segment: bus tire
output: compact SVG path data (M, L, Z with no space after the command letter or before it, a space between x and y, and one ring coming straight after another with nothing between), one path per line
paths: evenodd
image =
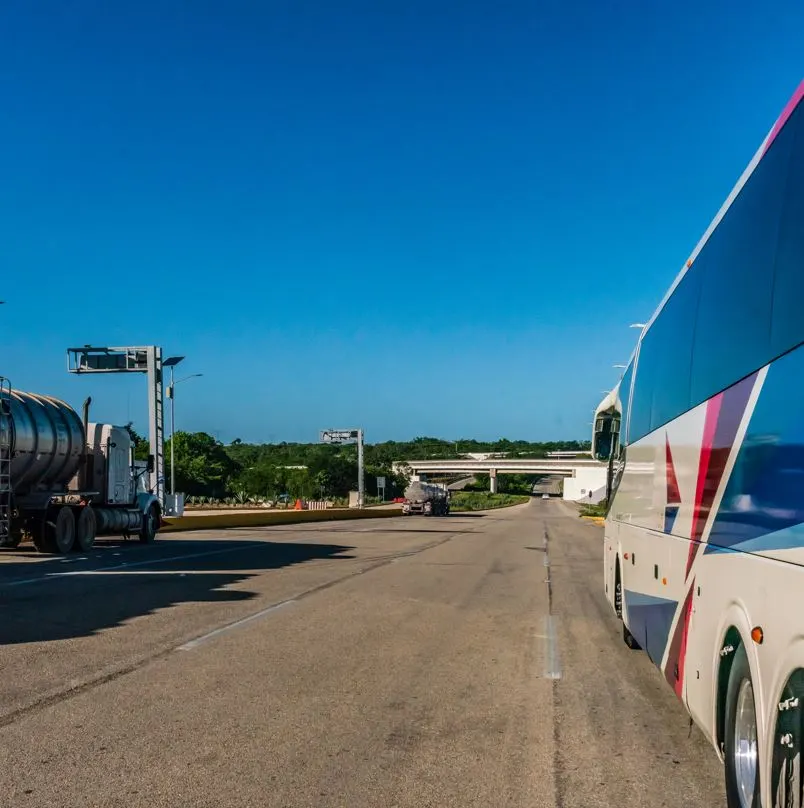
M773 738L773 754L771 778L772 808L802 808L804 804L804 780L801 769L802 734L804 727L802 716L804 712L804 671L798 670L789 679L781 695L776 711L776 721Z
M761 795L756 710L753 685L745 645L740 645L736 650L728 681L725 710L725 731L724 754L725 783L728 808L761 808Z
M641 647L634 636L625 625L623 622L623 640L627 647L632 650L641 650Z
M633 650L641 650L641 647L633 635L624 623L622 606L623 600L623 589L619 558L616 563L614 603L616 616L622 622L623 640L627 647Z

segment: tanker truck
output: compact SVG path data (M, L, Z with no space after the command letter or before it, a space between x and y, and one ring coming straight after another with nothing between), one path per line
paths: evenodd
M416 481L411 483L405 491L403 506L403 515L422 514L427 516L434 515L449 515L449 492L445 487Z
M136 536L144 543L153 542L161 522L160 501L145 487L144 478L153 468L153 459L144 464L134 462L133 443L127 429L106 424L89 423L90 398L84 403L83 420L68 404L55 398L11 389L6 380L0 377L0 547L12 548L29 539L41 553L66 553L73 549L88 551L98 535Z

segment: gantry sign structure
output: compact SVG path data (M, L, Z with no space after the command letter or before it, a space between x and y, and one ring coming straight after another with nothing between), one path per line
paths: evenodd
M76 374L99 373L141 373L147 376L149 423L149 436L150 452L154 457L153 470L150 475L150 487L164 509L165 503L165 482L163 402L163 373L162 348L157 346L97 347L86 346L79 348L71 348L67 349L68 359L68 372Z
M364 434L362 429L329 429L320 431L320 439L322 443L341 444L356 442L358 451L358 507L362 508L364 504L365 487L364 480Z

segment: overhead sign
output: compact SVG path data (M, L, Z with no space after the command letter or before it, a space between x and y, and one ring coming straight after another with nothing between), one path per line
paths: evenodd
M355 429L350 430L324 430L320 432L320 441L326 443L341 443L353 440L357 440L359 436L359 431Z

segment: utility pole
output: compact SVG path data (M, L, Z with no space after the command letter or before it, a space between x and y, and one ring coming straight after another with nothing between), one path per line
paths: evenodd
M320 433L320 441L324 443L337 444L351 443L356 441L357 445L358 461L358 507L363 509L365 502L364 455L364 432L362 428L355 429L343 429L337 430L333 429L323 430Z
M359 508L364 508L365 490L364 465L364 449L363 432L362 428L357 430L358 464L358 494Z
M170 464L171 468L170 483L170 492L171 496L175 496L176 491L175 486L175 409L174 388L175 388L174 373L175 367L185 358L182 356L175 356L164 360L163 367L169 367L170 371L170 383L167 390L167 397L171 403L171 424L170 447ZM172 506L175 507L175 499Z

